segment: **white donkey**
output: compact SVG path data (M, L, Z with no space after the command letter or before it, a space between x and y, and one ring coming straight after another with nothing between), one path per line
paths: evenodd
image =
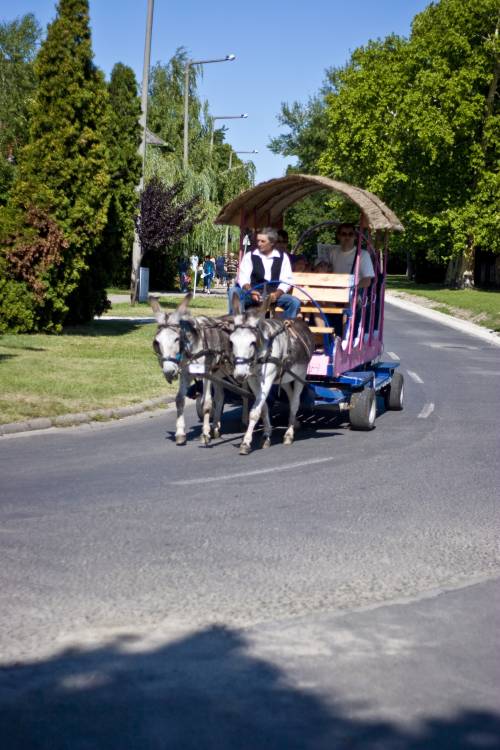
M306 323L302 320L264 319L265 310L241 312L239 296L233 295L234 329L230 336L234 364L233 377L239 383L247 382L255 397L255 401L249 415L249 424L239 449L240 455L246 455L250 452L253 432L258 420L262 415L264 436L261 447L270 447L272 429L266 400L273 384L279 384L286 391L289 401L290 409L288 426L283 441L285 445L291 445L294 439L295 419L304 385L308 364L314 350L314 338Z
M150 304L156 316L158 327L153 343L154 350L157 355L164 375L170 384L179 375L179 386L175 401L177 413L175 441L178 446L186 444L186 434L184 414L186 394L191 383L196 377L202 378L206 367L211 368L223 359L214 355L216 347L212 346L211 352L204 351L198 354L194 349L191 332L196 331L200 339L204 340L203 329L216 327L214 320L203 316L191 317L187 311L192 294L188 294L173 313L168 314L161 308L157 299L150 296ZM212 400L212 389L210 381L205 378L203 384L202 408L203 412L203 423L201 440L206 446L211 438L210 416L214 414L213 436L218 437L220 433L220 424L223 405L223 388L214 384L214 404ZM229 339L226 333L226 350L229 354Z

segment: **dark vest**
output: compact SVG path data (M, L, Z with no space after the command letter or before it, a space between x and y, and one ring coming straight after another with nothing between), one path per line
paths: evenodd
M259 255L252 253L251 257L252 265L252 271L250 279L251 286L254 287L265 282L265 271L262 259ZM274 257L271 268L271 279L267 279L267 281L272 281L276 282L280 279L280 275L283 261L283 251L277 251L280 253L279 257ZM273 285L274 289L277 285Z

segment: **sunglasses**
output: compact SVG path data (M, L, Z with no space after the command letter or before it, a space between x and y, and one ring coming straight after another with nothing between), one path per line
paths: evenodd
M339 236L344 237L354 236L356 234L352 231L343 231L339 233Z

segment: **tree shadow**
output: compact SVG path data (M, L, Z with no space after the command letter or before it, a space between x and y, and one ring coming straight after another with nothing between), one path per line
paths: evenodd
M101 319L92 321L85 325L77 326L70 326L63 329L62 336L82 336L86 337L115 336L126 335L146 325L152 324L151 320L139 319L132 319L113 320Z
M217 626L147 651L134 636L124 636L99 647L69 649L44 661L9 665L0 670L0 733L3 750L162 750L166 749L195 750L446 750L475 750L498 747L500 717L496 714L465 709L452 718L426 717L419 722L420 730L413 732L387 721L353 719L356 708L330 696L327 701L310 690L298 689L284 672L271 663L253 656L241 632Z

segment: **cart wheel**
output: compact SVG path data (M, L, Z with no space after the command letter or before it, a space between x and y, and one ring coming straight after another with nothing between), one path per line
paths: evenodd
M349 416L351 429L356 430L368 431L373 429L375 425L376 413L376 400L374 388L365 388L364 390L355 393L351 396Z
M404 379L402 373L397 372L392 376L391 384L385 394L385 402L387 410L403 410L404 390Z

